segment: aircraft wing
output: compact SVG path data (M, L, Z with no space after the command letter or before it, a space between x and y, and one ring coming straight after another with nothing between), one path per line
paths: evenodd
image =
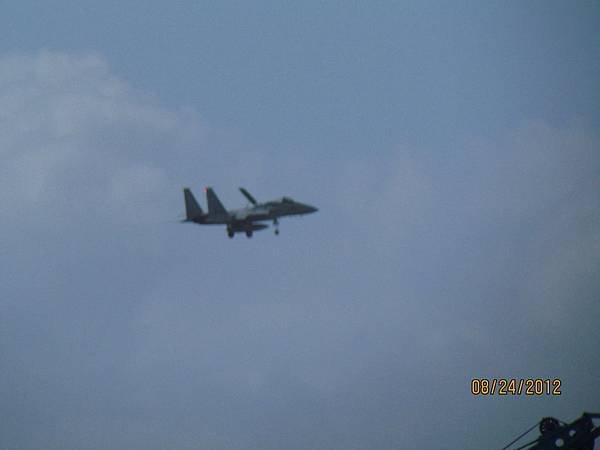
M270 212L268 208L260 207L255 208L245 209L236 211L234 216L236 220L240 221L245 220L266 220L269 216L269 212Z

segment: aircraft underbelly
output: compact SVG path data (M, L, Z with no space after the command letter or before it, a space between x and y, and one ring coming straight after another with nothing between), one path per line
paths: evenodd
M236 222L232 224L231 223L230 228L234 231L244 231L251 230L253 231L260 230L264 229L268 227L268 225L260 223L244 222Z

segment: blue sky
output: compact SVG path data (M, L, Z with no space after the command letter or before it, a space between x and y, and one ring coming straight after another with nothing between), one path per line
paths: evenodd
M499 448L526 427L548 414L570 421L586 410L598 410L599 283L600 63L599 6L587 2L405 3L307 2L297 5L274 2L52 2L3 2L0 17L0 200L2 207L0 277L0 447L10 449L47 448L272 448ZM318 214L282 222L280 237L269 231L228 240L223 229L172 224L183 211L182 186L192 186L200 199L204 185L213 185L227 207L244 205L236 187L245 186L259 200L288 195L319 207ZM477 376L562 378L564 394L560 397L474 398L469 392L470 379Z

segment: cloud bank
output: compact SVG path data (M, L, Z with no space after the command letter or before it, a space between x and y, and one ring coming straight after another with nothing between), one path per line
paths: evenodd
M479 135L461 148L434 149L399 146L372 156L312 159L298 154L266 155L257 150L242 155L214 152L206 143L211 131L193 111L172 111L117 77L100 56L47 53L6 56L0 59L0 132L3 271L0 328L3 380L0 386L0 447L5 448L408 448L498 447L532 421L551 414L566 420L600 404L597 387L600 365L594 356L599 337L600 259L600 139L582 124L555 127L539 121L528 122L495 143ZM267 232L249 240L227 240L222 230L167 224L182 208L180 186L209 178L231 187L250 182L267 193L281 190L281 180L321 208L317 216L287 222L277 240ZM565 394L558 398L473 398L468 390L471 377L562 377ZM514 417L514 427L501 418Z

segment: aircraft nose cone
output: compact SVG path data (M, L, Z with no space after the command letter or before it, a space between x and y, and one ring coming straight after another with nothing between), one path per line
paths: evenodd
M318 211L318 208L317 208L313 206L307 205L308 214L309 213L313 213Z

